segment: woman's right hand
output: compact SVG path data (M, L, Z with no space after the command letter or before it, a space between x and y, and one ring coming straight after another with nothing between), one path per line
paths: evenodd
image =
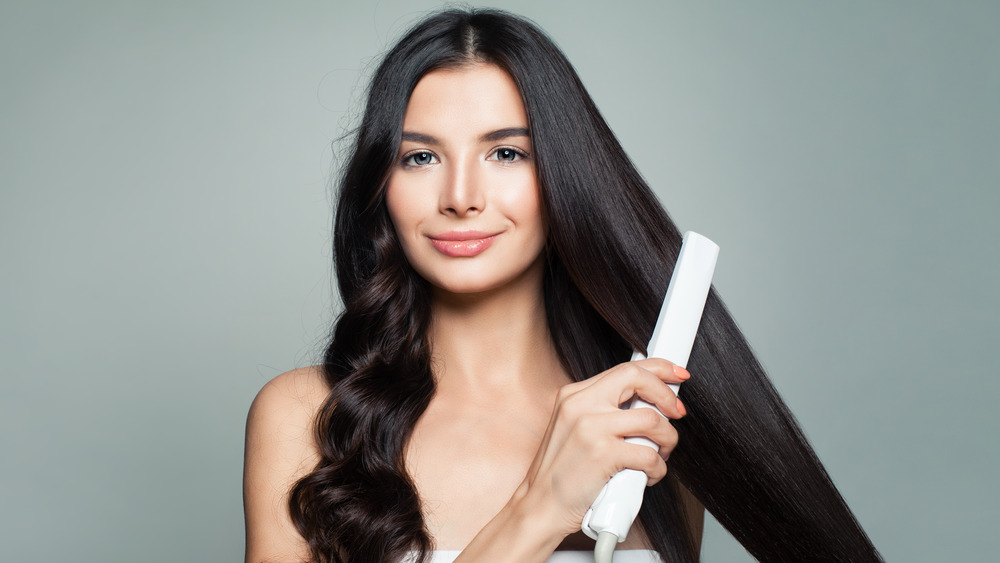
M645 472L651 485L666 476L666 461L678 440L678 435L667 419L646 408L623 410L619 406L635 395L654 405L668 418L678 419L687 414L684 405L666 384L686 381L690 376L686 370L665 360L653 358L623 363L584 381L566 385L559 392L546 433L524 479L511 501L523 505L522 514L531 514L534 521L551 524L553 533L564 536L579 531L585 514L606 482L620 470L628 468ZM659 445L658 452L646 446L627 443L625 437L643 435Z

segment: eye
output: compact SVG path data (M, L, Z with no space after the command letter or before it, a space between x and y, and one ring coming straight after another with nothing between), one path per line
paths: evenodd
M523 152L510 147L500 147L494 151L492 155L497 161L504 162L514 162L528 156Z
M413 166L417 167L437 163L437 158L432 153L425 151L418 151L407 155L402 159L402 164L408 166Z

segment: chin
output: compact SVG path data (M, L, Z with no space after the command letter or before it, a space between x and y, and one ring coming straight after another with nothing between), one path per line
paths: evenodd
M471 296L479 294L484 295L498 292L511 291L532 291L541 287L541 276L533 276L531 267L518 272L501 275L487 275L481 270L472 272L468 271L452 272L439 276L424 276L436 290L445 294Z
M507 283L498 283L478 282L466 279L459 283L441 283L437 281L430 282L437 291L445 294L473 296L479 294L485 294L500 290L511 284Z

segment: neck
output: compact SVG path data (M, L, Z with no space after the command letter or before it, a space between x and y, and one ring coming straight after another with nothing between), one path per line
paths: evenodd
M433 297L429 337L433 352L434 372L439 391L460 389L464 392L493 393L501 389L505 391L525 390L562 385L568 381L549 333L542 289L542 270L540 265L516 282L494 290L473 295L460 295L436 292Z

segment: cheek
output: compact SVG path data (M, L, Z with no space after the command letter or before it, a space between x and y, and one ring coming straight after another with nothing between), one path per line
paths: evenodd
M413 205L405 198L406 190L399 189L399 185L394 187L391 180L386 189L385 203L391 224L396 234L396 238L408 262L413 263L412 250L410 235L415 229L415 220L412 215Z
M386 206L392 224L396 231L397 235L402 239L407 232L412 230L413 212L415 202L408 200L407 195L408 191L399 186L398 182L394 183L391 178L386 188L385 198Z
M541 205L541 198L536 180L533 175L519 179L515 182L508 183L500 193L499 199L508 212L508 216L523 228L542 228Z

